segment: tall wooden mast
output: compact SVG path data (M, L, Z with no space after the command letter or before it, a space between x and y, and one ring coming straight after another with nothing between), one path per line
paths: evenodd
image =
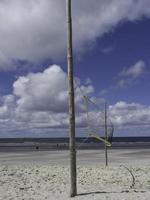
M66 7L67 25L67 52L68 70L68 82L69 100L69 124L70 138L69 142L70 152L70 175L71 181L70 196L72 197L76 196L77 192L76 173L76 156L75 137L75 111L74 94L74 90L73 71L73 58L72 39L72 23L71 0L66 0Z

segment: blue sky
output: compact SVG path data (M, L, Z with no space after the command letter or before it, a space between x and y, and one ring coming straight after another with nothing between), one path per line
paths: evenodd
M103 105L104 99L110 104L108 109L110 117L116 128L115 133L116 136L150 136L149 130L150 118L150 97L149 93L150 83L150 37L150 2L146 0L129 0L125 1L113 0L102 1L95 0L88 2L84 0L78 0L72 4L73 12L74 70L75 77L78 79L78 84L75 89L76 95L77 119L77 125L78 129L86 127L86 117L80 88L92 99L99 105ZM55 2L51 0L37 1L29 0L27 5L24 1L14 0L0 2L1 7L0 12L1 17L0 22L0 41L1 45L0 50L0 127L0 137L11 137L18 136L22 137L37 136L66 136L68 123L67 106L67 80L66 49L65 1L56 0ZM92 110L95 116L99 111ZM79 131L76 135L81 135Z
M101 38L97 39L95 48L87 53L82 59L81 61L75 61L75 73L83 79L89 76L92 80L97 92L101 92L103 90L107 90L108 93L104 96L111 102L114 103L117 101L121 100L125 101L129 103L136 102L144 104L149 105L149 79L150 61L149 57L150 49L150 41L149 37L150 33L150 19L144 19L134 23L128 22L123 23L116 28L112 32L108 33ZM117 87L118 74L125 68L129 68L134 65L141 60L145 63L145 70L143 75L141 76L129 86L121 88ZM115 89L111 89L112 86Z

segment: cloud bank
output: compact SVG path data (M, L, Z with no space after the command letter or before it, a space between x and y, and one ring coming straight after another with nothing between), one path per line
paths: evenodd
M16 61L21 60L33 63L43 62L46 59L52 59L53 61L57 59L63 59L66 54L66 30L65 7L65 0L28 0L27 2L23 0L14 0L10 1L6 0L2 0L0 3L0 54L0 70L11 70L15 69ZM91 47L95 42L97 38L108 32L113 30L118 24L127 21L131 21L139 20L144 17L150 17L150 0L94 0L90 1L84 0L73 1L73 14L74 46L75 53L80 53L85 51Z
M11 95L1 96L0 109L0 122L1 136L7 136L7 134L19 133L21 137L22 136L26 136L30 132L31 135L35 134L35 136L45 134L45 133L50 134L47 136L60 136L64 135L67 136L68 126L68 102L67 79L67 74L62 70L60 66L56 65L52 65L46 69L42 72L30 73L25 76L18 77L18 78L13 84L13 91ZM75 91L76 113L76 127L83 131L85 128L84 135L87 135L87 111L85 103L83 99L83 93L90 97L92 101L94 101L100 106L101 104L101 110L89 103L88 109L90 117L90 121L95 124L96 127L98 127L98 121L102 126L103 122L102 117L103 105L104 101L100 99L94 97L94 88L90 79L85 80L85 82L81 84L80 78L75 77ZM150 107L143 105L135 103L129 103L121 101L113 105L110 105L108 110L109 116L115 127L123 128L125 125L130 127L135 126L140 127L144 125L149 126L150 122ZM80 131L76 134L80 135Z

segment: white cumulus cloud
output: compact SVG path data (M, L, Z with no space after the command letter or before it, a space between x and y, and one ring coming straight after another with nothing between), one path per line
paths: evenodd
M2 132L4 131L9 132L14 130L16 131L22 129L24 130L27 129L31 130L36 129L35 133L39 129L44 131L46 128L50 130L53 128L68 128L68 97L67 76L66 72L63 71L60 66L56 65L52 65L46 69L42 72L30 73L25 76L18 77L18 79L14 82L13 87L13 94L1 97L0 116L0 125ZM93 85L89 82L85 81L85 85L80 83L80 79L75 78L76 82L75 91L75 95L76 109L77 113L76 122L78 127L86 127L86 119L85 108L83 105L83 97L81 91L85 94L91 95L94 90Z
M66 74L59 66L55 65L53 65L47 69L43 72L35 73L31 73L24 77L19 77L17 81L13 84L14 89L14 93L18 98L17 102L18 108L20 108L26 110L33 110L46 111L50 110L52 112L62 112L66 111L67 107L67 95L68 97L67 88L67 79Z
M143 124L148 125L150 122L150 108L149 106L145 106L137 103L127 103L123 101L120 101L113 105L112 105L109 107L110 117L112 119L113 123L117 125L118 126L122 126L126 125L130 126L131 125L135 125L139 126Z

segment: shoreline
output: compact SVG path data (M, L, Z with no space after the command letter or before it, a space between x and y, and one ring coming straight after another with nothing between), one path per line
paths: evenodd
M7 144L0 144L0 152L15 152L34 151L69 151L69 145L67 144L43 144L39 143L35 144L22 144L11 143ZM124 150L128 149L132 150L141 149L150 149L150 143L119 143L115 144L112 144L112 146L107 148L109 149L107 150L118 150L116 149ZM105 144L81 144L83 145L77 144L76 148L77 152L79 150L83 151L81 150L102 150L105 148L104 145Z

